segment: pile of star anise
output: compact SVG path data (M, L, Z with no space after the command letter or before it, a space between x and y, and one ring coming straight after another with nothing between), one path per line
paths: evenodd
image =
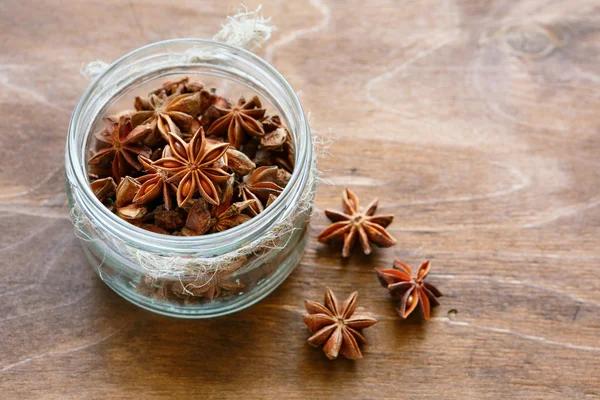
M144 97L136 97L134 103L135 110L126 110L104 119L105 128L96 134L95 151L88 160L88 168L92 189L99 200L108 208L124 220L149 231L165 234L190 236L222 231L244 223L260 213L274 201L289 181L294 167L294 146L292 137L277 115L268 116L257 96L247 100L242 97L235 103L216 94L216 89L206 90L202 84L186 77L177 81L167 82Z

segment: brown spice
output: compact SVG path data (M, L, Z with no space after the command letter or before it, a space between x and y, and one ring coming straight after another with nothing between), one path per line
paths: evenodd
M367 342L361 331L377 323L376 319L365 316L353 316L357 304L358 292L354 292L340 305L332 290L327 287L324 298L324 305L309 300L305 300L305 306L308 313L303 315L303 321L313 335L307 341L314 346L322 346L326 356L330 359L336 359L339 353L350 359L354 360L362 358L359 346Z
M219 188L214 184L224 182L229 178L229 174L222 169L214 166L215 162L223 156L230 144L225 143L209 147L205 139L203 128L200 127L190 142L186 142L174 133L169 133L169 145L173 156L161 158L152 164L170 175L166 182L177 184L177 202L180 207L191 199L193 195L197 192L208 202L215 205L219 205Z
M242 97L234 104L216 93L215 89L208 90L200 83L186 77L165 82L145 97L136 97L134 103L135 110L125 110L104 119L106 129L96 134L99 145L88 164L92 190L98 198L107 208L132 224L151 232L174 235L201 235L226 230L248 221L272 204L290 180L293 165L286 161L293 150L290 134L277 115L268 115L256 95L247 101ZM204 131L208 131L212 136L205 138Z
M318 235L318 240L323 243L329 243L342 240L344 244L342 252L342 257L348 257L358 238L362 246L365 254L368 255L372 252L370 242L374 243L380 247L389 247L394 245L397 241L384 229L393 221L393 215L384 215L376 216L374 215L377 209L378 200L376 199L369 204L364 212L360 211L359 201L357 197L353 192L346 188L343 194L343 202L344 212L340 212L332 210L325 210L326 215L333 223Z
M418 305L422 316L427 321L430 319L431 307L439 305L437 298L443 295L434 285L424 281L428 274L430 269L430 260L423 262L414 276L411 266L394 259L393 269L375 269L382 286L386 287L392 296L396 298L400 298L400 302L397 308L398 315L403 318L407 318L415 309Z
M243 182L238 186L239 196L246 200L256 200L250 207L251 212L253 215L257 215L264 210L264 207L262 201L267 201L270 195L278 196L282 192L283 188L278 185L274 182L277 177L277 167L268 167L264 166L258 168Z
M139 171L143 168L136 157L140 155L148 157L152 152L149 148L139 143L152 131L150 125L139 125L134 129L130 118L125 116L121 116L116 124L111 118L105 118L105 129L95 134L97 140L111 146L100 150L89 159L88 164L93 165L97 165L107 160L112 164L112 176L118 182L124 176L131 171L131 166Z
M177 92L169 96L159 96L152 94L146 99L140 97L136 97L134 105L137 111L131 117L134 125L145 124L149 125L152 129L152 133L147 141L148 146L160 143L160 135L164 141L168 141L168 135L174 125L183 131L190 132L194 123L196 117L200 111L200 100L201 96L199 92L182 94Z
M261 103L256 95L250 101L246 102L241 96L236 105L230 108L214 107L220 113L221 117L213 123L207 134L210 135L221 135L227 132L228 140L233 147L238 148L245 143L247 135L256 136L264 136L264 130L262 125L258 120L264 116L266 110L261 107Z

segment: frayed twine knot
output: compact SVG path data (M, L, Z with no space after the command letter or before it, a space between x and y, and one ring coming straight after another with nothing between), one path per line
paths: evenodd
M242 4L235 15L227 17L227 22L221 26L221 30L212 39L240 47L248 50L252 50L257 47L261 47L265 42L269 40L273 32L276 28L271 22L271 18L264 18L261 13L262 5L259 5L254 11L248 11L248 8Z

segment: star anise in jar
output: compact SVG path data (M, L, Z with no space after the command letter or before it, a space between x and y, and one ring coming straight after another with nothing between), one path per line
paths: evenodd
M360 211L359 201L357 197L353 192L346 188L343 195L343 202L344 212L340 212L332 210L325 210L326 215L333 223L318 235L318 241L322 243L327 243L343 240L343 244L342 257L348 257L358 238L366 255L370 254L372 250L370 243L371 242L381 247L389 247L395 244L396 240L384 229L393 221L393 215L374 215L377 209L378 202L377 198L369 204L364 212Z
M171 193L176 193L177 187L172 183L167 181L169 177L168 171L155 167L150 159L149 159L140 155L139 160L146 174L135 179L141 184L141 186L132 203L141 204L145 204L161 196L166 210L171 210L173 206L171 198ZM170 152L163 151L163 157L167 157Z
M443 295L434 285L424 281L430 270L430 260L423 262L419 268L416 275L413 274L412 268L408 265L397 260L394 260L393 269L375 269L382 286L386 287L392 296L401 299L397 309L398 315L403 318L407 318L415 309L418 305L422 316L426 321L430 319L431 307L439 305L437 298Z
M145 124L149 124L152 129L152 133L147 140L147 145L155 145L161 142L161 138L168 142L169 133L174 123L179 129L190 132L197 121L196 118L200 111L201 93L197 92L182 94L177 92L169 96L165 96L161 97L153 93L146 99L140 97L136 97L134 104L137 111L131 117L134 125Z
M185 226L181 231L184 236L193 236L202 235L208 232L220 232L234 227L250 220L252 217L243 213L247 209L253 204L255 200L232 202L233 194L233 177L231 177L223 192L220 204L211 208L208 205L203 199L197 200L189 210Z
M234 276L235 271L242 265L239 261L236 265L230 268L213 272L209 272L200 277L197 281L188 283L186 286L186 291L192 294L193 296L202 297L209 300L212 300L222 296L226 293L233 293L238 291L244 287L243 283L238 278Z
M270 167L264 166L256 169L250 176L246 176L244 181L240 183L238 187L239 195L244 201L252 200L256 200L250 207L250 212L255 216L264 210L263 201L266 202L271 194L277 196L283 191L282 187L274 183L277 178L277 172L278 168L274 166Z
M95 196L103 203L107 202L109 199L115 195L117 186L112 178L108 177L109 178L105 178L94 180L90 185Z
M261 146L265 151L273 153L268 156L273 158L274 162L279 166L289 172L293 172L295 161L295 149L293 139L290 133L282 123L279 116L274 115L262 120L263 127L266 133L261 139Z
M170 176L165 182L178 184L176 196L178 205L180 207L189 201L195 193L199 193L208 203L216 205L220 203L218 184L227 181L230 175L221 168L214 165L220 159L229 147L229 143L224 143L213 146L208 146L201 126L188 144L176 134L169 133L169 144L172 157L164 157L152 163L155 167L167 172Z
M228 184L223 196L221 203L213 208L211 226L210 232L220 232L232 228L250 220L252 217L243 213L247 209L253 205L257 201L254 199L246 200L238 202L232 202L233 194L233 180Z
M246 175L253 171L256 167L249 157L242 152L230 147L227 151L225 155L225 160L227 165L236 175L241 177Z
M101 142L111 146L103 148L98 151L89 159L88 164L91 166L96 166L108 160L111 162L111 169L113 177L117 182L133 168L138 171L143 168L136 156L140 155L150 157L151 149L139 143L152 131L149 125L140 125L133 128L132 123L130 118L126 116L120 116L117 124L110 118L104 118L105 129L95 134L96 138Z
M151 94L156 94L154 95L160 96L163 92L168 95L177 94L184 94L188 93L199 92L204 89L204 85L199 82L195 81L190 81L189 77L186 76L178 80L172 81L165 81L159 89L154 90Z
M238 148L245 143L247 135L256 136L264 136L264 131L262 125L259 120L264 116L266 110L261 107L261 103L256 95L250 101L246 102L242 96L235 105L230 108L214 107L220 113L221 117L212 123L206 135L221 135L227 133L229 142L233 147Z
M367 342L361 331L377 323L376 319L365 316L353 316L357 304L358 292L354 292L340 305L332 290L327 287L324 298L324 305L309 300L305 300L305 306L308 313L303 315L303 320L312 335L308 340L309 344L317 347L322 346L326 356L330 359L336 359L340 353L347 358L354 360L362 358L359 345Z
M139 220L145 216L148 210L146 206L138 204L134 204L133 200L139 191L140 185L136 180L126 175L120 182L116 190L116 199L115 203L117 215L122 218L130 222Z

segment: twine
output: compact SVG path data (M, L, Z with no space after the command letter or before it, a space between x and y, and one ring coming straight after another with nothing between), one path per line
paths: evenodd
M317 152L325 154L331 141L320 137L311 128L313 147L312 161L308 177L298 202L292 205L294 208L286 218L280 218L259 238L244 245L233 251L218 256L176 256L154 253L138 249L117 236L109 234L82 211L79 205L75 201L69 217L75 227L76 234L81 240L96 244L103 253L103 258L98 268L105 263L107 256L106 251L110 249L130 261L152 278L173 278L180 279L198 278L202 275L231 269L244 263L252 256L251 265L259 262L274 252L285 248L295 231L301 229L295 226L301 218L310 218L319 173L317 167ZM234 16L229 16L219 32L215 35L214 39L250 50L260 46L269 39L274 28L269 18L265 19L260 13L262 7L258 6L254 11L250 11L243 5ZM98 60L81 67L81 74L88 79L92 79L108 68L108 63ZM174 62L195 62L213 58L218 55L193 50ZM76 186L71 185L73 191L79 190Z
M84 213L75 201L69 217L75 228L76 234L81 240L96 244L103 252L105 247L111 249L140 267L144 272L154 278L179 277L198 277L205 274L229 269L244 262L253 256L253 264L265 258L273 252L285 248L296 230L303 229L295 226L300 218L310 218L318 173L315 153L313 159L306 185L292 212L288 216L277 221L259 238L246 244L235 250L221 255L209 257L200 255L196 256L172 256L154 253L138 249L116 236L109 234ZM104 258L98 267L105 263Z

